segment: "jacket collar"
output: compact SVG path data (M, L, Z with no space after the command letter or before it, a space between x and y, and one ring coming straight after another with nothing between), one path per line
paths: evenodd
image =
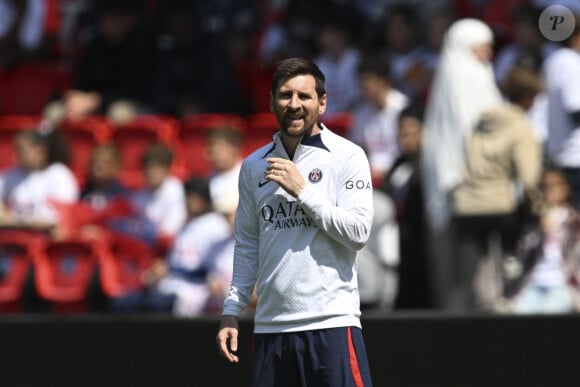
M318 148L330 152L330 150L325 144L323 140L323 133L330 130L323 124L319 122L320 129L321 127L321 132L311 136L306 136L301 139L300 145ZM271 147L265 152L262 158L266 158L273 153L277 146L282 146L280 132L278 132L273 135L273 139Z

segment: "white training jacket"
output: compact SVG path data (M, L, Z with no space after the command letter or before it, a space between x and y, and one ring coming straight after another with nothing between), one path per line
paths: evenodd
M230 291L224 303L223 315L238 315L250 301L255 284L258 298L254 319L254 333L272 333L310 330L346 326L360 326L360 312L356 265L356 251L362 248L369 237L373 216L373 198L369 163L362 148L332 132L321 123L321 134L303 138L292 159L308 183L297 200L275 182L264 179L269 157L289 158L278 133L273 136L273 142L257 150L244 160L239 177L239 202L236 214L234 269Z

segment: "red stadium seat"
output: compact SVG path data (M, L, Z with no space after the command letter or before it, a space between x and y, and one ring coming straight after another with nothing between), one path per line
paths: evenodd
M142 288L141 279L141 274L153 264L155 257L152 249L144 243L134 238L120 234L113 234L107 252L101 255L99 261L101 286L105 294L110 297L115 297L120 296L128 292Z
M180 147L179 154L180 163L185 167L187 176L206 176L210 171L210 167L207 162L205 155L206 131L226 126L235 128L243 132L246 132L246 122L244 118L235 114L224 113L224 114L199 113L190 115L184 118L182 128L178 135L179 147Z
M279 129L278 123L274 114L270 112L253 113L247 117L247 129L244 145L244 152L246 155L263 146L271 142L272 141L272 137Z
M22 312L22 302L24 286L32 266L33 258L40 251L42 240L40 236L26 232L11 230L0 230L0 312L10 312L15 313Z
M169 145L177 154L177 136L181 125L180 121L170 116L156 115L143 115L135 117L131 122L112 125L111 139L119 148L121 152L123 165L120 179L129 187L134 188L143 187L144 181L141 164L141 158L147 147L153 143L160 142ZM179 164L175 162L172 171L180 177L184 176Z
M15 154L14 137L18 132L35 128L42 120L41 116L37 115L8 115L0 116L0 171L7 168L14 166L17 162Z
M87 296L87 291L98 261L98 248L95 242L75 238L56 241L49 241L36 257L34 262L35 272L35 283L38 294L44 299L52 303L54 313L71 312L86 312Z
M43 62L23 64L7 70L0 70L0 114L41 114L42 110L52 97L65 90L71 85L71 77L70 70L58 62L47 61Z

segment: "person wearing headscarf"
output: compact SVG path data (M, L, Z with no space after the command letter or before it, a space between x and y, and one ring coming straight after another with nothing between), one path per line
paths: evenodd
M501 301L504 281L503 264L514 256L520 220L520 211L533 201L541 167L542 156L541 147L534 133L530 122L521 107L502 100L491 69L492 33L486 25L477 20L465 19L451 26L446 38L441 67L436 77L426 120L424 151L427 211L436 236L444 228L452 231L448 237L453 238L450 254L453 258L448 268L449 286L445 306L459 310L492 309Z
M501 94L496 84L490 59L492 50L493 36L492 30L484 23L475 19L460 19L451 24L444 37L438 64L426 101L420 164L422 175L428 246L432 268L431 277L433 300L436 307L446 307L448 303L450 278L452 270L452 234L449 229L451 214L451 191L459 184L465 161L465 140L471 133L481 113L486 109L501 103Z
M422 152L425 176L426 202L430 224L437 229L445 228L449 219L449 192L460 182L462 170L465 162L465 141L472 132L482 112L502 103L501 93L496 85L490 60L493 40L492 30L484 23L475 19L460 19L450 26L444 39L440 61L431 86L426 106Z

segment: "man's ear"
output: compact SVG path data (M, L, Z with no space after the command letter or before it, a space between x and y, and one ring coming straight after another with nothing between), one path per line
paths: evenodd
M271 112L275 112L274 105L274 97L270 91L270 93L269 108Z
M318 114L319 113L321 115L325 113L327 105L327 94L325 94L320 98Z

